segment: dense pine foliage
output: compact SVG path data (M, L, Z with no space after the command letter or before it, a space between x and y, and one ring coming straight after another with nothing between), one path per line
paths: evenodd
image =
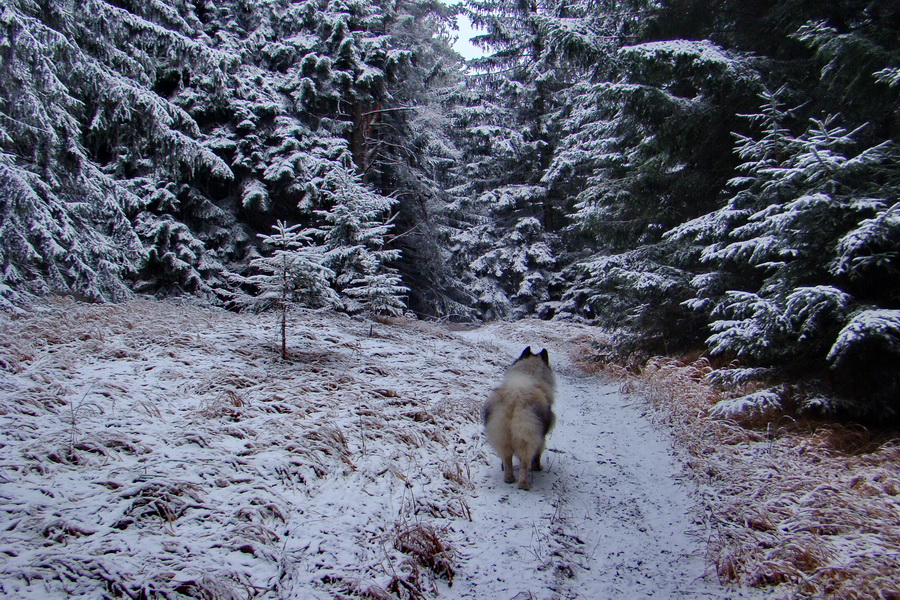
M0 145L4 296L11 300L26 293L75 292L96 299L121 299L133 291L182 291L223 298L233 291L229 272L246 270L259 251L257 233L268 234L277 220L323 230L314 241L326 248L341 291L354 287L359 277L383 278L394 271L383 263L395 255L379 247L337 258L335 219L348 210L365 212L357 229L388 225L397 207L411 222L436 195L433 173L450 155L443 145L440 100L459 60L448 51L446 27L452 11L434 2L288 1L106 2L102 0L34 2L6 2L0 10L3 68L0 77ZM360 248L385 244L374 235L343 231L344 242Z
M34 295L71 292L96 300L120 300L132 294L185 292L236 305L326 301L345 310L470 318L587 318L620 330L619 351L674 352L702 347L741 368L719 372L720 379L748 383L764 374L783 400L794 399L799 408L898 417L900 386L900 6L886 0L748 2L743 0L470 0L455 7L435 0L193 0L189 1L11 0L0 7L0 302L9 307ZM477 39L487 55L467 65L449 47L458 10L486 32ZM782 383L801 378L830 385L829 400Z

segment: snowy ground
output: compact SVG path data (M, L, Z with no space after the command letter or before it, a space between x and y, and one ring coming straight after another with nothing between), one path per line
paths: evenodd
M472 472L477 487L471 502L473 522L460 525L466 569L471 575L444 592L448 598L582 598L586 599L647 598L735 598L751 596L721 586L706 576L702 529L698 523L689 483L680 484L679 467L666 434L651 425L639 401L621 395L619 385L581 374L569 361L574 341L596 333L588 328L565 324L530 321L496 324L467 333L463 338L496 347L511 362L526 345L548 348L557 378L557 426L548 439L545 472L535 475L533 490L525 493L503 482L498 461L492 454Z
M20 317L0 316L0 596L11 598L345 598L586 598L743 598L749 592L719 586L704 560L704 530L666 433L651 425L640 402L621 396L616 386L578 373L568 360L576 341L597 333L581 326L529 321L459 332L412 321L385 324L314 312L294 314L288 363L277 356L273 316L240 315L172 303L137 301L114 307L57 302L45 311ZM557 374L557 427L548 440L545 468L528 493L503 483L498 460L484 445L478 420L480 404L524 346L547 347Z

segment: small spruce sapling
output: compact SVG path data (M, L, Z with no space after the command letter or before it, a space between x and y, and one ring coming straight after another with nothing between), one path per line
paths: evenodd
M270 235L259 234L264 245L272 248L271 254L254 259L249 266L258 273L245 277L236 277L237 282L252 285L257 294L242 296L238 302L254 309L262 310L273 307L280 312L281 348L282 359L287 359L286 333L287 329L287 313L290 306L297 303L309 306L340 306L341 302L329 284L334 277L334 272L322 264L323 256L321 249L311 244L312 232L301 230L301 225L288 226L280 220L273 227L274 233Z

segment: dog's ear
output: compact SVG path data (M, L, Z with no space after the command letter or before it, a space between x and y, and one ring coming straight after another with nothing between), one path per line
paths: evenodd
M539 356L545 363L545 364L549 365L549 357L548 352L545 347L545 349L540 350L542 351L536 356Z
M519 358L518 357L517 361L525 359L530 357L532 354L530 346L527 346L523 351Z

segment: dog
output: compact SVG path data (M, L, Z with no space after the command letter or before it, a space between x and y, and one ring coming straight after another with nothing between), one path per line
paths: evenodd
M512 458L516 456L519 462L518 488L525 490L530 489L529 471L542 471L541 456L544 449L546 436L555 424L555 416L552 409L554 398L555 379L549 364L548 352L545 348L537 354L533 354L529 345L507 370L502 384L492 392L482 408L482 417L487 441L501 458L505 483L515 482Z

